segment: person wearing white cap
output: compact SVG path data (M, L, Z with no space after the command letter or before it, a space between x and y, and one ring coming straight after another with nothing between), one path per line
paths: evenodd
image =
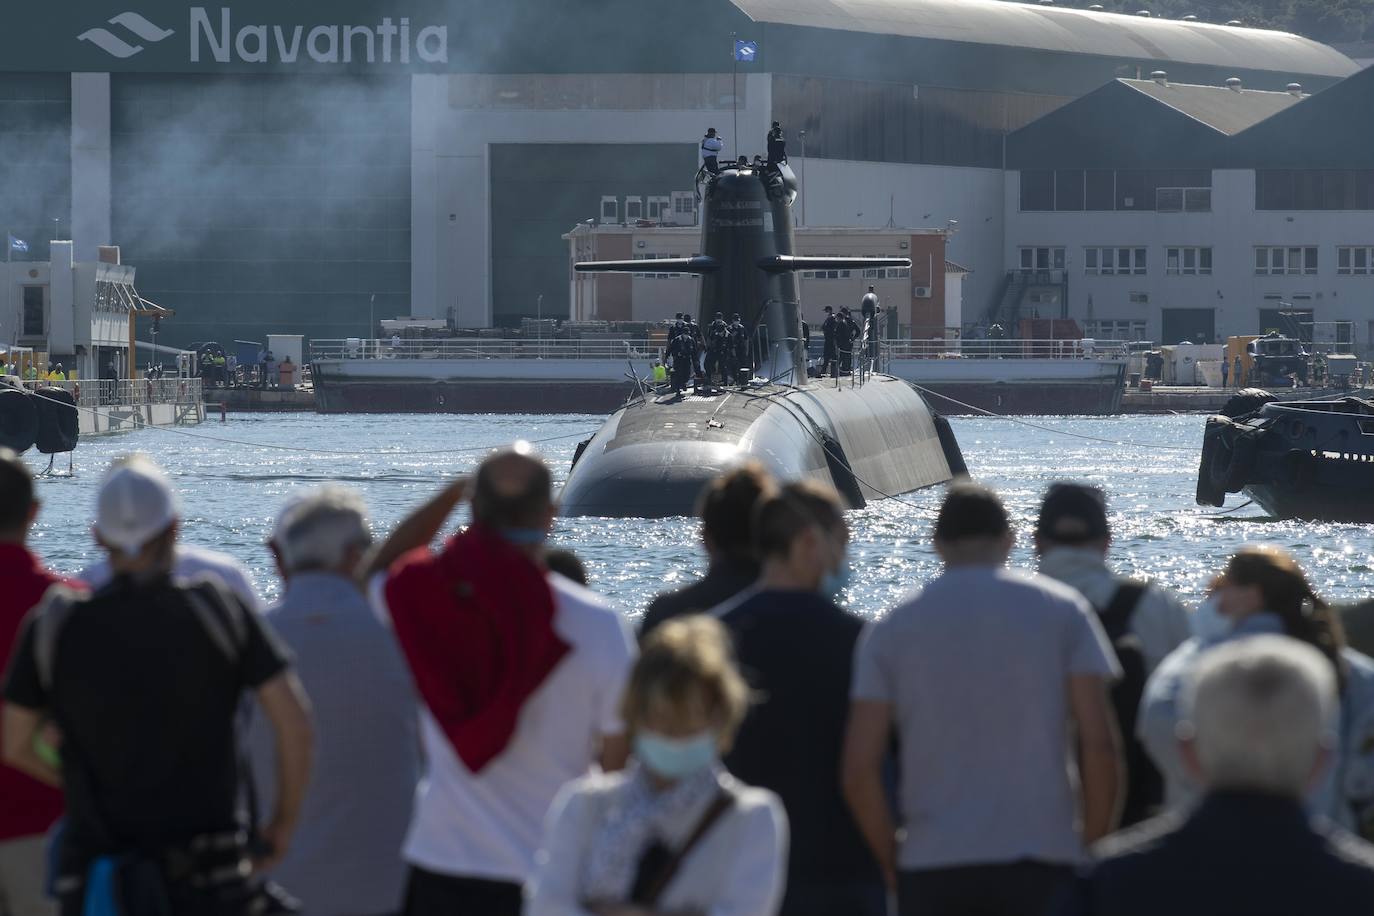
M215 576L250 609L256 612L261 611L261 604L248 571L238 560L225 553L183 543L178 540L174 547L172 574L176 581L188 582L206 574ZM158 512L165 513L165 518L155 514L140 516L137 525L149 524L159 526L159 530L180 519L180 508L169 486L168 490L169 500L155 502ZM114 577L109 559L103 559L82 570L77 579L93 589L103 587ZM111 524L117 524L117 514L111 517ZM97 529L97 541L101 537ZM114 538L121 536L115 531Z
M273 890L247 878L254 865L268 867L286 853L298 818L309 774L312 740L307 698L290 667L288 653L268 625L211 575L183 584L172 577L178 526L176 497L164 473L149 459L137 455L114 463L98 496L95 534L109 556L112 581L88 597L56 585L26 618L5 682L1 748L6 762L64 791L68 814L57 865L61 916L76 916L138 890L166 897L169 915L259 913ZM245 831L237 813L239 793L251 784L241 764L234 727L244 692L253 691L274 733L277 781L274 809L262 829ZM62 737L57 760L30 752L45 722L53 723Z

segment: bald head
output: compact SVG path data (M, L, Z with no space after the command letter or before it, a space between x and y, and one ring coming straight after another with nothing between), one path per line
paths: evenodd
M496 452L481 463L476 474L472 499L473 521L497 528L546 528L553 516L552 479L547 466L537 457L512 449Z

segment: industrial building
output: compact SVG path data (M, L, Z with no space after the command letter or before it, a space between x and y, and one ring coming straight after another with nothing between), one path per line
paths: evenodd
M1280 91L1292 81L1315 93L1355 71L1352 61L1322 44L1279 32L993 0L558 0L430 0L273 3L250 0L212 7L153 0L140 5L76 0L29 6L0 33L0 227L29 244L27 257L47 261L47 238L71 238L76 262L94 261L97 245L119 244L143 295L178 312L165 343L258 338L271 331L333 338L366 334L376 319L402 315L444 318L459 326L518 326L522 318L572 314L566 234L615 199L620 222L632 198L660 201L691 190L699 136L710 125L726 135L726 155L762 153L768 123L780 119L803 190L797 217L809 227L946 227L956 220L948 255L968 267L964 312L999 296L1006 239L1005 135L1117 78L1143 78L1162 68L1177 82L1216 85L1237 76L1247 88ZM749 60L734 61L736 39L754 42Z
M1236 77L1221 85L1189 85L1160 70L1147 80L1117 80L1010 135L1007 141L1006 227L1001 294L984 320L1007 324L1032 316L1075 318L1090 337L1134 340L1218 342L1229 336L1277 330L1364 353L1374 334L1374 128L1351 112L1367 111L1374 98L1374 70L1366 70L1314 96L1296 82L1280 93L1253 89Z

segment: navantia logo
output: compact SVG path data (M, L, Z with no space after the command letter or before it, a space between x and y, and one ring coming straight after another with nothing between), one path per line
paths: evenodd
M174 30L159 27L140 14L130 11L126 11L110 19L109 24L118 26L145 42L154 43L160 42L174 34ZM89 41L113 57L125 59L141 52L145 48L140 44L132 44L104 27L98 27L86 31L77 36L78 40Z

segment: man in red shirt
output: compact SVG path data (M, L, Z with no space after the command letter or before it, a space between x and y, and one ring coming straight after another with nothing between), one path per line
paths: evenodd
M63 812L63 797L60 789L43 783L0 763L0 916L45 916L56 913L56 903L44 895L45 856L44 851L45 833ZM39 509L29 468L14 452L0 448L0 582L6 583L0 590L0 660L9 661L23 618L52 584L65 581L46 570L35 555L26 548L26 537Z

